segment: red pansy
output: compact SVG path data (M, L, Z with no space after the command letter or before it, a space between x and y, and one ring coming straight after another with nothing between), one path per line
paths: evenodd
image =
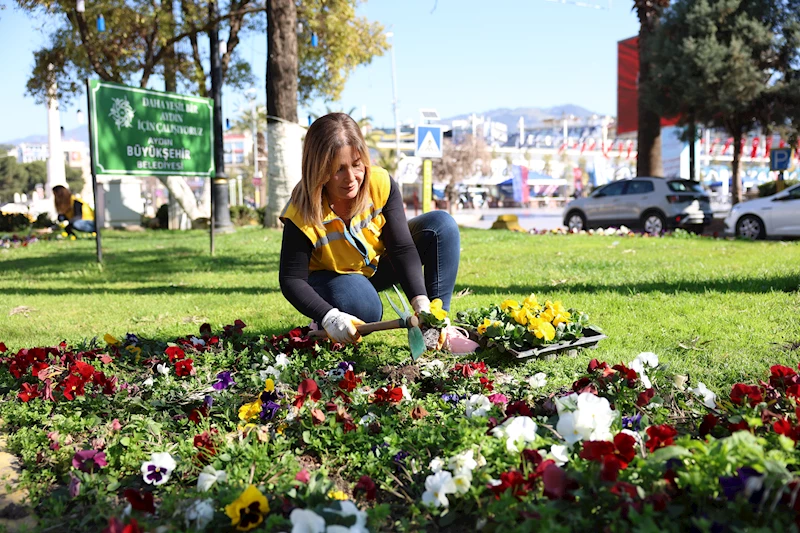
M294 407L301 408L305 401L305 400L309 398L317 402L321 397L321 393L317 384L313 379L307 378L301 382L298 388L298 394L294 402Z
M656 449L674 444L674 437L677 436L677 430L666 424L648 427L646 431L649 438L646 443L647 448L652 454Z
M182 377L191 375L193 371L193 359L184 359L178 360L175 364L175 371L177 376Z
M730 398L733 403L737 405L743 405L745 398L747 398L751 407L754 407L763 400L761 391L758 387L744 384L742 383L738 383L733 386L730 394Z
M38 385L32 385L28 383L23 383L21 386L22 390L18 394L18 398L23 402L27 403L32 399L37 398L41 396L41 391L38 390Z
M402 388L396 387L390 389L385 386L375 389L374 396L374 403L390 403L394 404L398 403L402 400L403 396Z
M154 500L152 492L141 492L137 490L129 488L124 491L123 495L131 505L131 508L134 510L151 514L155 514L155 509Z
M185 353L183 349L177 346L169 346L165 352L169 359L170 363L174 363L178 360L181 360L185 358Z

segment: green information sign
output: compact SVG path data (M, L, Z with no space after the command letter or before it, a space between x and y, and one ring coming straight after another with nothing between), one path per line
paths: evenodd
M213 101L209 99L150 90L92 80L89 83L89 95L92 138L90 140L94 154L94 170L96 175L173 175L214 177L213 138Z

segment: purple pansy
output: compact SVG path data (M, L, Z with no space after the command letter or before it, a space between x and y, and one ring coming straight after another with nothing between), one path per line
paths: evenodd
M281 405L271 400L262 403L262 409L259 417L263 420L272 420L275 416L277 412L281 407Z
M71 498L75 498L80 495L81 483L80 479L74 475L75 474L70 473L70 480L68 488L69 493Z
M719 476L719 482L725 495L730 500L735 500L738 495L743 494L750 502L755 503L759 501L763 492L763 483L764 475L750 467L737 468L737 476Z
M104 452L95 450L83 450L78 452L73 456L72 463L73 467L84 472L90 473L97 469L107 466L106 454Z
M444 393L441 397L445 402L450 403L457 404L461 399L458 394L452 393Z
M226 389L236 384L231 376L231 371L224 371L217 374L217 382L212 385L215 390L221 391Z
M623 429L629 429L635 431L639 431L642 417L642 413L638 413L629 417L625 415L622 419L622 425Z

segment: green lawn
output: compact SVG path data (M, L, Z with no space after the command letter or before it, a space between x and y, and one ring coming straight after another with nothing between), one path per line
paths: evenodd
M453 301L454 312L536 292L539 299L561 299L566 306L585 310L609 337L598 348L574 358L528 362L531 371L546 371L554 383L569 383L591 357L628 362L641 351L654 351L677 372L689 374L719 389L736 381L762 375L770 364L781 363L796 367L800 352L800 242L751 242L671 237L658 239L587 236L532 236L503 231L462 230L462 257L457 288L469 293ZM285 301L279 290L277 270L281 238L279 231L248 228L217 238L217 256L210 258L207 232L104 233L104 267L94 263L94 240L40 242L27 248L0 250L0 341L15 349L129 332L164 340L196 332L200 323L208 321L216 329L239 318L246 322L248 334L274 334L308 322ZM376 358L392 358L389 348L404 344L400 334L376 334L365 341Z

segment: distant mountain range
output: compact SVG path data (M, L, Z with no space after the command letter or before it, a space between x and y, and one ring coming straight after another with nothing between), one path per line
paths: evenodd
M48 143L48 137L46 133L44 134L37 134L28 136L23 138L19 138L0 142L2 144L18 145L22 143L30 143L34 144L39 143ZM63 138L65 140L79 140L88 143L88 126L79 126L73 129L64 131Z
M565 115L573 115L580 118L590 117L596 113L577 105L571 104L566 104L547 108L526 107L520 108L501 108L480 112L462 114L441 120L448 123L454 120L467 119L473 114L489 118L494 121L506 124L510 133L516 131L520 116L524 117L526 127L540 125L545 118L560 118ZM64 132L64 140L79 140L88 143L88 126L80 126ZM46 143L48 139L46 133L0 142L0 144L6 144L17 145L21 143Z
M596 113L580 106L572 104L567 104L546 108L529 107L509 109L511 108L500 108L478 113L467 113L444 119L443 122L449 122L460 119L469 119L472 114L489 118L494 121L506 124L509 132L517 131L519 118L524 117L525 126L529 127L537 125L541 125L544 119L553 118L558 119L565 115L573 115L580 118L586 118L590 117Z

